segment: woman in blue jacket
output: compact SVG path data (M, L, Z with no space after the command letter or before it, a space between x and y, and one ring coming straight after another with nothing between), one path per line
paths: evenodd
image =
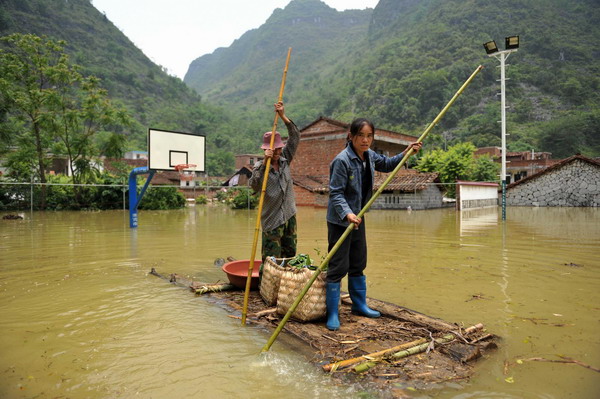
M337 155L330 165L330 179L329 184L330 194L327 212L328 238L329 252L352 222L356 226L329 261L327 272L327 329L338 330L340 326L338 313L340 296L340 282L344 276L348 274L348 288L352 303L352 311L367 317L379 317L380 313L368 307L366 301L366 278L363 273L367 262L367 249L364 220L356 216L373 195L374 171L391 172L403 158L404 152L392 157L387 157L369 149L374 140L375 127L368 119L360 118L353 121L350 128L349 139L345 149ZM421 149L421 143L410 143L406 151L412 147L415 153Z

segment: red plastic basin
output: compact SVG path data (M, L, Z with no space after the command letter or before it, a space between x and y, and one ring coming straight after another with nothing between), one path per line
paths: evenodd
M222 270L226 273L231 284L241 289L245 289L248 275L249 260L236 260L238 261L229 262L222 266ZM252 274L251 285L251 290L257 290L259 286L259 270L261 262L260 260L255 260Z

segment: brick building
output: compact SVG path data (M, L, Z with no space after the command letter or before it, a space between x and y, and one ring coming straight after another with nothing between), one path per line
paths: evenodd
M264 154L241 154L235 155L235 169L238 170L244 167L250 166L250 171L254 164L264 158Z
M297 205L303 205L327 207L329 192L328 186L329 172L329 165L336 155L345 148L350 125L346 123L324 117L320 117L302 129L300 143L291 166ZM419 173L415 171L403 170L390 182L385 191L373 204L372 209L401 209L410 207L416 209L436 208L442 206L442 196L437 173ZM371 147L375 151L386 156L393 156L403 151L412 142L417 141L415 137L387 130L376 128L375 135L375 140ZM376 172L374 181L375 191L379 188L389 174Z
M515 182L532 175L561 161L551 159L551 153L547 152L537 152L533 151L507 152L506 157L507 184ZM501 147L482 147L475 151L474 156L489 155L496 163L501 163L502 152Z

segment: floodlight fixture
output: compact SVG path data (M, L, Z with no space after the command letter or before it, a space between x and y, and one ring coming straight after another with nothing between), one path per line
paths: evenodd
M483 45L488 55L498 52L499 50L494 40L484 43Z
M519 46L519 37L518 35L516 36L509 36L505 38L505 49L508 50L513 49L517 49Z

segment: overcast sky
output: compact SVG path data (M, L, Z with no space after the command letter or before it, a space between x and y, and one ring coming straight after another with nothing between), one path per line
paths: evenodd
M155 63L167 68L169 74L183 78L191 62L202 55L211 53L219 47L227 47L247 31L262 26L276 8L283 8L292 0L92 0L93 5L102 12L139 48ZM338 10L374 8L379 0L321 0L328 5Z

